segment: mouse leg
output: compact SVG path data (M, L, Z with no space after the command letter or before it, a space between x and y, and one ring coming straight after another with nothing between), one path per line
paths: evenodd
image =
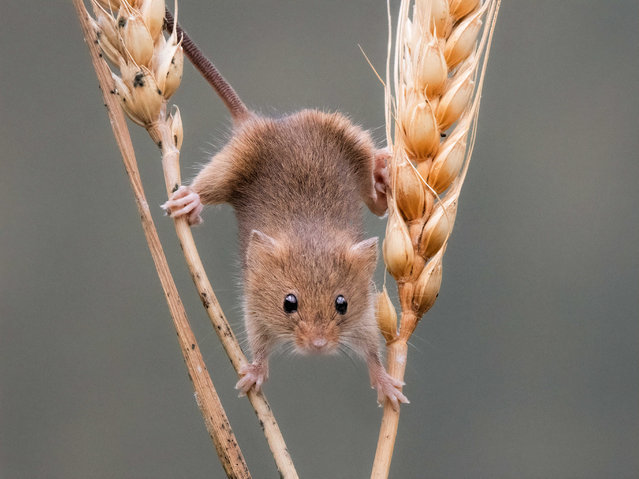
M399 403L410 403L401 390L404 384L388 374L381 362L379 355L376 351L368 354L367 361L372 388L377 390L378 399L378 403L381 407L387 398L391 403L394 410L399 410Z
M189 224L194 225L199 224L203 221L200 215L204 205L217 204L228 202L232 193L236 170L238 166L234 164L232 157L222 151L213 157L210 162L197 174L190 186L180 186L162 206L171 217L176 217L188 215Z
M365 202L370 210L375 214L382 217L386 212L387 208L387 196L386 191L389 186L389 179L388 166L391 155L388 149L381 149L376 151L372 161L373 185L372 192L364 198Z
M268 378L268 357L271 351L272 345L267 336L254 329L254 324L247 324L247 332L250 349L252 351L253 361L241 367L239 373L241 377L234 388L240 391L240 396L245 395L251 388L255 388L256 391L260 391L263 384ZM247 323L252 323L248 320Z

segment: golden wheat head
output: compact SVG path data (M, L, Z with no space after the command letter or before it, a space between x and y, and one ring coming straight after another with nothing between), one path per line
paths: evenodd
M181 82L183 67L183 50L174 28L171 36L165 37L163 30L165 7L164 0L92 0L95 18L91 23L96 32L99 44L105 56L119 71L119 75L112 73L116 94L124 111L136 123L147 128L158 121L169 121L174 135L175 146L179 149L182 142L182 128L181 119L178 111L168 117L164 116L166 102L178 88Z
M398 284L402 316L399 333L397 327L396 316L385 290L380 294L378 320L386 340L408 339L422 316L435 302L442 281L442 258L454 224L459 196L472 151L484 72L499 0L402 0L395 42L393 78L394 99L390 90L390 59L387 65L386 98L387 140L392 149L389 215L383 250L386 267Z

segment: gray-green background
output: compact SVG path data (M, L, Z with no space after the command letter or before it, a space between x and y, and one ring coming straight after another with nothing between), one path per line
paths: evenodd
M504 1L487 72L476 146L455 229L444 260L444 279L439 299L412 338L405 390L413 403L403 409L391 476L395 478L639 478L639 212L638 119L639 103L639 4L635 1ZM223 474L197 408L131 194L70 1L3 2L0 53L0 478L222 478ZM359 42L378 68L383 69L386 44L385 1L207 1L181 1L180 19L250 106L266 113L288 112L306 106L345 111L383 140L383 91L357 48ZM365 367L345 359L277 357L266 390L302 478L365 478L370 473L381 413L368 386ZM186 270L170 221L160 215L164 192L158 151L137 127L133 133L146 191L171 265L212 376L255 479L278 475L256 420L246 400L236 398L234 374L203 311ZM183 172L187 179L225 141L229 118L220 102L189 65L176 98L184 120ZM234 216L228 207L206 210L205 224L194 232L217 294L232 323L241 331ZM369 234L383 236L384 222L367 215Z

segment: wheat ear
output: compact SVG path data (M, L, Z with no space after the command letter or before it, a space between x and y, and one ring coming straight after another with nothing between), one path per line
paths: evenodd
M393 75L394 100L390 90L390 68L387 67L386 92L386 116L388 144L392 145L391 182L388 223L383 248L386 267L397 283L402 316L398 328L396 314L385 289L378 296L378 323L387 343L388 370L396 379L403 380L407 357L407 343L422 316L432 307L438 295L442 278L442 258L454 224L459 196L473 148L485 68L500 0L406 0L402 0L396 32ZM400 413L386 401L372 475L376 479L388 477Z
M97 52L96 43L113 64L118 66L120 75L110 72L105 62L99 61L95 66L110 75L110 82L100 78L103 92L111 92L106 97L112 102L117 98L122 108L135 123L145 127L162 152L162 161L166 187L169 195L178 188L180 183L179 152L183 137L183 131L180 113L176 106L173 113L167 115L167 101L179 86L182 77L183 53L175 28L167 39L162 32L165 11L164 0L93 0L95 20L88 15L81 0L74 0L85 29L85 37L89 40L92 53ZM175 228L194 282L213 326L237 372L247 361L220 307L203 267L186 218L176 218ZM207 426L224 418L221 428L230 437L212 435L218 452L229 477L250 477L221 404L214 410L209 408L198 392L198 404L202 410ZM281 475L286 478L298 477L274 416L263 394L251 391L248 396L263 429ZM234 469L229 469L224 458L231 452L240 458L230 462L240 464ZM196 370L205 373L214 395L214 388L202 362ZM128 131L124 122L118 128L123 131L129 144ZM175 300L182 306L176 291L166 297ZM189 344L199 354L194 338Z

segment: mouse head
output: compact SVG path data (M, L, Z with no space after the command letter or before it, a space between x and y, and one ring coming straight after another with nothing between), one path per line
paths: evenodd
M292 239L284 237L273 238L254 229L247 247L245 281L247 322L249 337L260 337L272 343L290 342L296 351L302 353L328 353L337 352L339 348L359 353L377 334L372 295L372 277L377 261L377 237L354 243L347 235L333 234L329 237L317 234L310 234Z

